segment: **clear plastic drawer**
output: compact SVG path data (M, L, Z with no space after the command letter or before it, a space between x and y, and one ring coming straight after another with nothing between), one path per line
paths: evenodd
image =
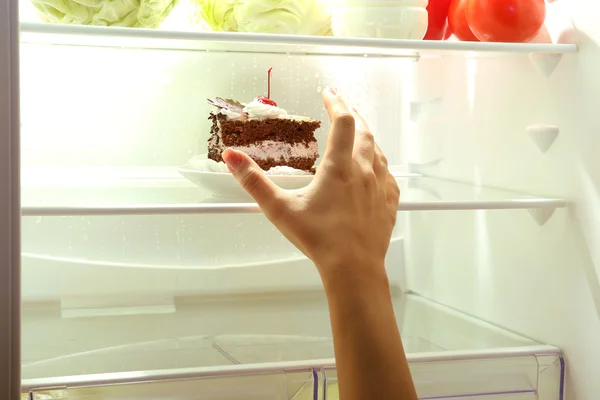
M279 372L259 373L244 375L241 371L234 375L213 376L198 378L186 378L183 373L179 377L175 374L169 379L157 381L145 380L143 376L138 376L139 381L131 383L109 383L110 377L104 377L108 381L100 385L89 385L81 384L66 388L35 389L24 395L24 399L35 400L135 400L139 399L202 400L309 400L314 398L316 390L313 370L308 369L294 372ZM133 373L129 378L134 378Z
M564 371L564 363L559 353L549 354L544 351L533 350L531 354L502 353L483 355L463 354L437 358L428 356L414 357L410 363L410 368L420 400L439 399L521 400L562 400ZM319 400L339 400L337 373L335 369L324 369L319 374Z

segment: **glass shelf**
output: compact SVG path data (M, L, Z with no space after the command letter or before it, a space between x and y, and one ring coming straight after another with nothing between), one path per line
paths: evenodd
M27 217L56 216L148 215L222 214L261 213L260 208L254 203L239 203L212 197L211 194L181 178L174 168L121 169L70 171L46 171L43 175L32 174L23 176L22 215ZM402 194L398 211L435 210L466 210L531 209L551 210L564 207L568 204L564 199L540 197L493 188L419 176L397 178Z
M231 400L246 399L298 400L337 398L337 381L326 301L322 293L296 295L203 299L181 301L174 312L168 314L70 318L62 318L51 305L23 308L23 398L44 399L104 399L109 397L130 400L157 396L180 400L226 398ZM480 398L521 400L528 399L558 399L564 376L564 364L558 348L543 345L434 303L417 295L394 293L394 304L413 378L420 398Z
M414 58L424 55L436 55L450 53L465 53L472 55L478 53L519 54L557 54L578 52L575 44L484 43L449 41L425 41L306 36L190 31L177 31L67 25L55 25L39 23L21 23L21 43L33 43L126 48L175 49L214 52L293 54L333 56L382 57L407 57Z
M322 292L277 295L204 297L200 298L181 298L171 312L147 314L140 308L140 314L99 316L92 314L69 317L62 316L59 304L24 304L23 314L22 359L23 387L25 391L43 387L69 387L165 380L184 378L300 369L309 367L332 368L334 355L326 300ZM558 352L554 349L450 309L413 294L394 293L394 304L405 347L411 362L467 360L516 356L520 354Z

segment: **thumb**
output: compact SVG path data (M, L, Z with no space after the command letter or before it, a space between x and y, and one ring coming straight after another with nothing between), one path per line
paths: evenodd
M254 199L266 214L275 214L280 207L279 203L282 197L283 190L277 186L266 176L262 170L249 156L242 152L228 148L223 152L222 156L229 169L243 189Z

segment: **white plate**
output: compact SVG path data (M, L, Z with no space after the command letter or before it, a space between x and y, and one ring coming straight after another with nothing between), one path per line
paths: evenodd
M248 201L252 199L240 186L231 173L227 171L227 168L224 163L216 163L207 159L206 155L200 155L193 158L188 164L177 169L180 174L193 183L211 193L214 197L231 200L244 201ZM312 182L314 175L310 175L305 173L294 174L292 169L285 167L287 174L279 174L272 170L265 174L270 179L278 186L284 189L293 190L305 187ZM400 166L390 166L390 171L395 178L402 178L420 176L417 174L406 172L404 167Z
M250 196L242 189L231 173L225 172L215 172L195 170L188 167L178 168L178 172L191 182L209 191L213 196L230 199L251 200ZM265 175L275 183L275 184L284 189L299 189L304 187L311 183L313 179L313 175L270 175Z

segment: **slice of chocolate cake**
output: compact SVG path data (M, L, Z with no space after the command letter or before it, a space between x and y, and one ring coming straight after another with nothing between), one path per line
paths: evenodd
M278 108L275 102L268 98L260 97L247 104L243 104L236 101L219 98L207 100L215 107L210 113L209 118L212 122L211 135L208 141L208 158L218 162L222 162L222 153L225 149L230 148L241 151L249 155L263 170L267 171L273 167L284 166L305 171L311 171L318 157L318 144L313 132L320 127L321 122L305 117L289 115L285 110Z

